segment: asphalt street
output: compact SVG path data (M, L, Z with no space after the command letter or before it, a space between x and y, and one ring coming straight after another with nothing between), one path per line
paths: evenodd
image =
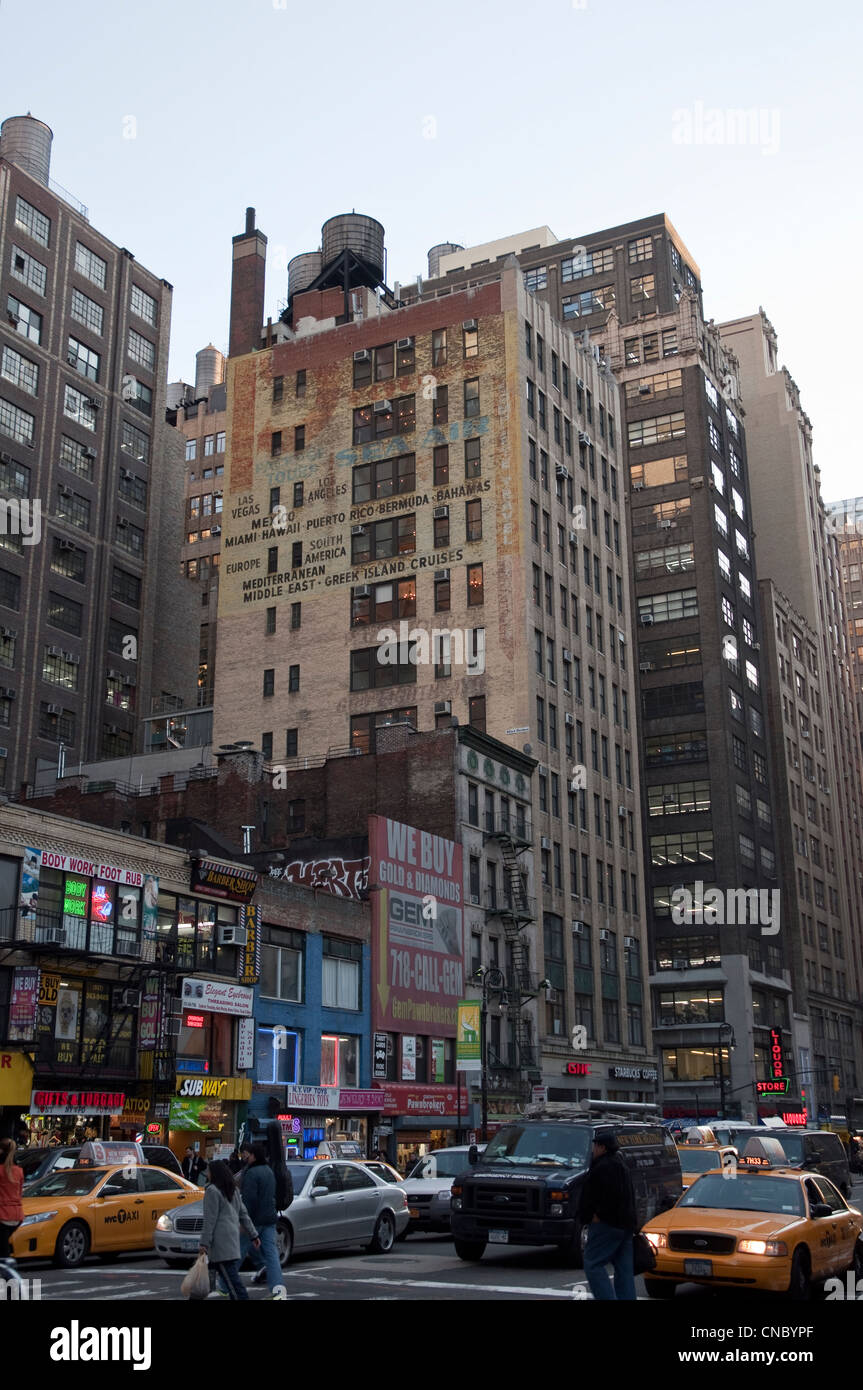
M391 1254L375 1256L353 1251L297 1256L282 1274L288 1300L386 1301L417 1300L479 1301L484 1300L590 1300L583 1271L564 1268L554 1251L532 1248L488 1250L480 1264L468 1264L458 1259L449 1236L416 1234L397 1244ZM19 1273L40 1284L31 1295L45 1301L183 1301L180 1288L184 1272L168 1269L160 1258L146 1254L133 1254L107 1264L92 1256L77 1270L63 1271L42 1260L19 1263ZM676 1298L697 1300L728 1296L694 1285L680 1286ZM267 1290L251 1287L251 1273L243 1274L252 1300L267 1300ZM863 1201L863 1178L854 1181L851 1201L859 1207ZM639 1299L646 1299L642 1278L636 1281ZM753 1294L752 1298L771 1301L769 1296Z

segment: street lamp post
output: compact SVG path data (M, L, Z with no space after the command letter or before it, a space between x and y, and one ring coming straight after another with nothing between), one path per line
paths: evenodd
M481 1131L483 1145L488 1141L488 1066L487 1049L487 1028L488 998L491 993L501 994L501 1008L506 990L506 978L498 967L490 966L485 968L480 967L475 973L473 978L481 987L480 1034L481 1072Z

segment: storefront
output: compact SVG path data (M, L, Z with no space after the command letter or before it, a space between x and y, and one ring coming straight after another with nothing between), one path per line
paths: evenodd
M289 1085L274 1092L281 1107L277 1117L281 1124L288 1159L315 1159L319 1144L326 1142L353 1142L358 1144L363 1155L371 1154L371 1138L380 1107L379 1091L333 1087L295 1086Z
M0 1054L0 1136L17 1137L26 1126L22 1118L28 1112L32 1089L33 1066L30 1058L25 1052L2 1050Z
M56 1085L53 1089L33 1089L26 1114L21 1116L22 1123L30 1132L30 1144L36 1146L57 1143L67 1145L77 1144L92 1139L108 1138L110 1133L111 1116L123 1110L126 1098L124 1092L72 1086L67 1089L58 1089Z
M455 1144L458 1127L459 1092L457 1086L413 1086L387 1083L377 1085L381 1098L380 1111L384 1128L393 1130L380 1145L395 1165L403 1171L418 1157L436 1148L449 1147ZM461 1096L462 1111L461 1128L468 1126L468 1097L466 1089L462 1087Z
M178 1072L175 1085L175 1094L170 1103L167 1123L169 1147L181 1160L190 1145L206 1156L213 1156L216 1146L227 1145L229 1151L235 1146L245 1107L251 1096L251 1081L245 1078L232 1077L184 1075Z

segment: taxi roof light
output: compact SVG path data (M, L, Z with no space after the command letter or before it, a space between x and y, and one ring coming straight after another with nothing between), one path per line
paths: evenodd
M780 1140L771 1135L762 1136L752 1136L747 1142L743 1152L739 1158L739 1165L744 1168L770 1170L777 1167L788 1167L788 1160Z

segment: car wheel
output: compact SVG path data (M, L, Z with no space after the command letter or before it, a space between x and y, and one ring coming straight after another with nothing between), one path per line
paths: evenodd
M62 1268L76 1268L81 1264L89 1251L90 1243L89 1229L83 1222L73 1221L65 1225L59 1233L55 1247L54 1264Z
M466 1241L455 1238L454 1243L455 1253L461 1260L469 1262L477 1262L481 1260L486 1248L486 1242L480 1241Z
M371 1242L366 1247L367 1253L383 1254L391 1251L395 1242L395 1224L393 1216L389 1210L384 1210L378 1217Z
M293 1233L289 1223L283 1220L278 1220L276 1227L275 1242L281 1268L286 1268L291 1259L293 1247Z
M653 1299L666 1300L673 1298L675 1294L677 1286L674 1282L645 1278L644 1283L646 1292L649 1298Z
M808 1251L802 1247L798 1247L793 1255L789 1287L787 1292L788 1298L792 1301L809 1301L811 1294L811 1266Z

